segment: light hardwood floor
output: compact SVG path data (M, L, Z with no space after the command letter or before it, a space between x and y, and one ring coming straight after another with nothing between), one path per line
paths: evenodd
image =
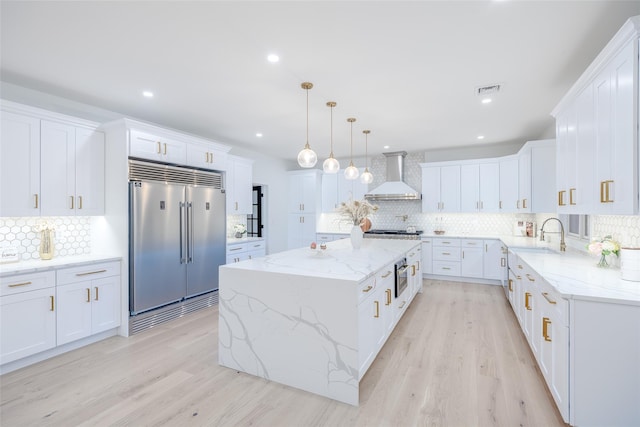
M501 287L425 280L424 292L416 297L361 383L360 407L354 407L218 366L217 361L218 307L198 312L128 338L114 337L0 377L0 425L5 426L55 425L60 426L134 426L169 425L236 426L240 425L275 426L564 426Z

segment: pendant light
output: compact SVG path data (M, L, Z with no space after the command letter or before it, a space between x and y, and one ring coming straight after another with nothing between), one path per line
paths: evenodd
M361 183L366 184L370 184L373 180L373 175L369 172L368 167L368 134L372 131L368 130L362 130L365 135L365 170L360 177L360 179Z
M303 149L299 153L297 157L298 163L301 167L306 168L312 168L317 162L317 156L315 152L310 148L308 135L309 131L309 121L308 119L309 115L308 90L312 88L313 84L309 82L302 82L301 87L306 90L307 98L307 107L306 109L307 113L306 120L307 124L306 129L306 143Z
M336 102L330 101L325 104L331 109L331 123L330 146L330 153L329 157L323 163L323 169L325 173L329 173L331 174L336 173L340 170L340 165L338 160L334 158L333 147L333 138L332 115L333 107L337 106Z
M354 118L348 118L347 120L351 125L351 147L350 162L349 166L345 169L344 174L346 179L350 180L354 180L358 177L359 173L358 169L354 166L353 161L353 123L357 120Z

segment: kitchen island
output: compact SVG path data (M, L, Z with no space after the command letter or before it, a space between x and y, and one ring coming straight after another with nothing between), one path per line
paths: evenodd
M359 404L359 382L415 295L421 289L420 256L420 241L365 239L359 251L352 249L349 238L328 243L326 250L305 248L287 251L220 267L219 299L219 364L224 366L354 405ZM395 264L407 258L407 287L396 298L395 279Z

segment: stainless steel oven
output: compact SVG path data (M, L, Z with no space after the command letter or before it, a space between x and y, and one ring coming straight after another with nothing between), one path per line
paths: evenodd
M404 258L395 263L395 297L398 298L406 288L408 284L408 275L407 271L409 266L407 265L406 258Z

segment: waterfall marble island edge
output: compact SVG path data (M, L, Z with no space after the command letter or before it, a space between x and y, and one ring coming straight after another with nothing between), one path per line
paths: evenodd
M243 372L354 405L359 404L359 383L378 352L363 363L368 330L362 317L363 307L367 318L375 317L379 313L368 307L374 307L372 298L384 295L385 301L375 305L375 310L391 309L392 303L384 309L384 302L391 303L394 274L386 274L393 270L394 263L412 253L419 253L420 241L365 239L361 249L353 250L348 239L328 243L326 251L305 248L286 251L260 258L222 266L220 270L219 307L219 364ZM418 290L414 286L403 293L407 305ZM394 325L383 330L388 332L379 345L381 347Z

